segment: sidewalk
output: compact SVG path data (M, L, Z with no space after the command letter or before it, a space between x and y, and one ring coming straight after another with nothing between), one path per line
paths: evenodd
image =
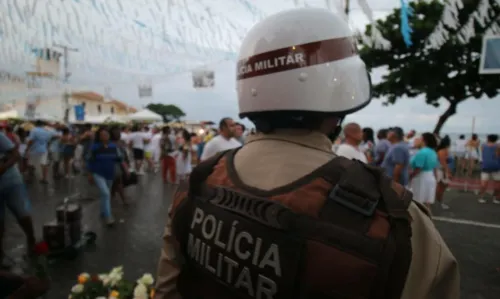
M476 178L467 178L459 177L457 178L453 177L449 185L449 187L455 190L464 190L475 191L480 189L480 183L481 183L480 179ZM494 188L494 183L490 183L488 187L488 191L492 192ZM496 184L500 186L500 182L496 182Z

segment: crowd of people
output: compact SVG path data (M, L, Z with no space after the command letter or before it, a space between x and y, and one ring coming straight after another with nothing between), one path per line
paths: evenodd
M235 122L230 118L225 118L220 121L218 129L207 128L203 134L195 134L183 128L174 128L167 126L154 126L143 124L119 125L66 125L59 123L50 123L40 120L19 124L10 123L6 121L0 122L0 258L1 262L0 275L13 276L6 272L1 272L9 269L12 265L11 261L5 258L2 245L5 226L5 217L7 210L11 212L24 232L27 240L27 255L32 254L36 241L31 214L29 196L27 189L29 184L51 184L56 181L72 179L79 174L87 176L89 182L99 190L100 202L100 216L106 226L113 226L114 220L111 208L111 200L115 195L121 198L123 204L127 204L125 187L136 182L138 176L161 173L163 183L177 185L187 179L194 165L222 150L241 146L244 141L245 125ZM29 280L31 290L35 292L47 289L35 280Z
M160 172L165 183L178 184L187 178L194 165L221 150L241 146L244 138L245 126L225 117L220 123L218 130L209 129L202 135L194 133L182 128L160 127L140 124L126 125L95 125L68 126L58 123L48 123L38 120L32 125L10 125L6 122L1 123L2 133L5 140L11 142L20 157L17 168L20 174L19 184L30 183L37 179L40 184L49 184L50 176L53 180L70 179L80 173L88 175L89 181L98 188L101 199L101 215L106 223L110 225L114 223L110 206L110 199L116 195L120 197L123 203L127 203L124 187L135 182L135 175L142 176L145 172L156 173ZM21 202L28 202L25 197ZM0 181L5 181L4 175Z
M465 135L460 135L458 140L452 141L448 135L442 137L428 132L417 135L416 130L410 130L406 135L400 127L378 130L375 141L373 128L362 128L358 123L349 123L343 127L344 139L338 139L334 145L333 151L338 155L382 167L389 176L402 185L408 187L414 193L414 199L430 207L436 200L443 209L449 209L448 205L443 202L443 196L453 176L471 178L475 170L479 165L481 185L478 201L480 203L486 203L485 195L489 184L493 184L494 193L492 199L493 204L500 204L500 147L497 134L489 134L485 143L481 144L477 134L473 134L469 140L465 140Z
M5 161L11 143L19 157L17 170L5 163L2 178L2 194L7 193L0 211L3 219L5 206L11 209L28 236L29 244L34 243L28 212L24 206L29 207L25 182L32 183L36 177L41 184L48 184L50 171L54 180L69 179L82 171L99 190L101 206L101 217L110 227L114 222L110 204L112 197L118 196L124 204L128 204L124 188L133 183L136 175L140 176L148 172L152 174L160 173L164 183L178 184L187 178L195 165L223 151L241 146L248 135L254 135L255 131L246 129L244 125L236 122L230 118L222 118L217 129L207 128L202 135L194 133L182 128L160 127L144 125L95 125L67 126L61 124L36 121L34 126L1 124L3 142L2 155ZM341 156L382 167L392 179L412 190L415 200L429 206L437 201L442 209L450 208L443 201L443 196L452 177L459 174L470 175L480 160L481 186L478 202L484 203L488 183L500 181L500 148L497 143L498 135L488 135L486 143L482 144L474 133L468 142L463 134L453 143L448 136L441 137L430 133L417 134L413 129L405 134L400 127L381 129L375 134L372 128L362 128L358 123L350 123L343 126L343 133L333 144L332 151ZM491 202L499 204L499 186L497 185Z
M283 12L267 18L253 28L242 43L237 77L239 114L254 123L256 132L246 135L244 126L229 118L222 119L216 132L209 129L201 136L185 129L134 124L130 126L69 126L38 121L29 130L5 126L0 134L0 198L1 242L6 207L12 212L27 236L28 252L33 248L35 241L25 180L50 185L50 169L54 180L67 179L81 172L99 189L102 219L108 227L114 224L110 200L117 193L126 204L124 188L149 171L151 176L161 171L163 183L179 185L168 214L156 279L155 298L292 298L296 290L299 297L386 298L459 298L460 277L456 260L432 223L429 206L437 200L444 209L443 195L453 174L465 172L471 174L480 158L482 186L479 202L485 202L484 195L487 182L500 180L500 149L497 135L490 135L482 145L476 135L466 142L461 137L452 149L450 137L412 131L407 134L399 127L378 130L376 141L373 130L354 123L342 124L344 117L365 107L371 100L370 81L365 64L353 49L353 33L343 17L328 10L302 8ZM214 200L212 187L225 190ZM497 184L492 203L500 204ZM181 184L192 173L190 184ZM458 159L455 172L450 165ZM336 159L338 155L349 159Z

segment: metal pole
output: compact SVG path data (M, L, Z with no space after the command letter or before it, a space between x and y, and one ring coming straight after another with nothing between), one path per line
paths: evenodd
M71 75L70 71L69 73L69 52L78 52L78 48L71 48L67 46L61 45L54 43L54 47L57 47L63 49L64 61L64 67L63 82L67 84ZM69 92L67 89L63 97L63 101L64 109L63 107L64 115L64 122L67 123L69 122Z
M345 0L344 13L345 11L346 16L349 16L350 10L350 0Z
M64 82L67 83L71 74L69 71L69 52L78 52L78 49L76 48L72 48L67 46L61 45L54 43L54 47L57 47L63 49L63 54L65 59L64 64Z

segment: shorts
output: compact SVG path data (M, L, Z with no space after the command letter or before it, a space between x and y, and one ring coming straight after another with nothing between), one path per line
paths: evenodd
M133 156L134 160L144 160L144 150L142 149L133 148Z
M48 153L46 152L44 153L30 153L29 156L29 164L32 166L36 167L48 165Z
M151 159L153 157L153 153L150 151L146 151L145 154L145 156L147 159Z
M6 208L10 210L13 215L18 219L29 216L29 202L28 193L26 187L23 183L18 183L16 184L10 184L0 189L0 221L5 218L5 212Z
M481 172L481 181L500 181L500 171L496 171L498 172Z
M436 181L439 183L445 184L449 184L450 181L449 180L445 175L443 169L436 169Z

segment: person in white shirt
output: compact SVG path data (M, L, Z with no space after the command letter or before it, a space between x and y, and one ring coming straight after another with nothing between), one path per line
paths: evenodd
M152 140L154 136L157 132L156 128L147 129L149 128L145 127L144 130L145 135L150 142L146 144L145 144L144 148L145 154L145 158L149 172L155 169L153 154L155 149Z
M155 171L158 171L160 166L161 148L160 142L161 142L162 135L159 129L155 127L155 132L151 140L153 155L153 161L155 165Z
M343 131L345 138L344 143L338 146L336 153L338 156L342 156L351 159L355 159L367 164L367 158L364 153L360 150L359 146L363 139L363 135L362 128L356 123L349 123L344 126Z
M129 135L129 145L132 149L133 154L133 158L135 162L135 169L137 172L137 174L144 174L141 169L144 158L144 150L145 144L149 143L149 140L147 132L141 131L138 126L134 126L131 133Z
M120 135L120 141L127 154L127 158L129 161L133 161L133 156L131 150L129 146L129 138L130 134L129 129L128 127L124 127L121 132ZM133 167L132 164L133 163L130 163L129 167Z
M457 139L454 143L453 149L452 151L455 156L457 159L456 175L462 174L467 168L467 161L466 157L467 151L467 140L465 139L465 135L460 135L458 141Z
M191 141L191 135L185 128L182 132L182 144L179 149L176 156L176 172L177 183L181 183L187 180L192 170L192 155L196 154L197 148Z
M233 119L229 118L223 118L219 123L219 134L211 139L205 146L202 154L200 160L205 161L219 152L235 148L240 147L242 144L234 138L236 124Z
M410 130L405 139L408 144L409 147L410 157L412 157L418 152L418 148L416 142L419 139L417 135L416 136L416 131L412 129L413 130Z

